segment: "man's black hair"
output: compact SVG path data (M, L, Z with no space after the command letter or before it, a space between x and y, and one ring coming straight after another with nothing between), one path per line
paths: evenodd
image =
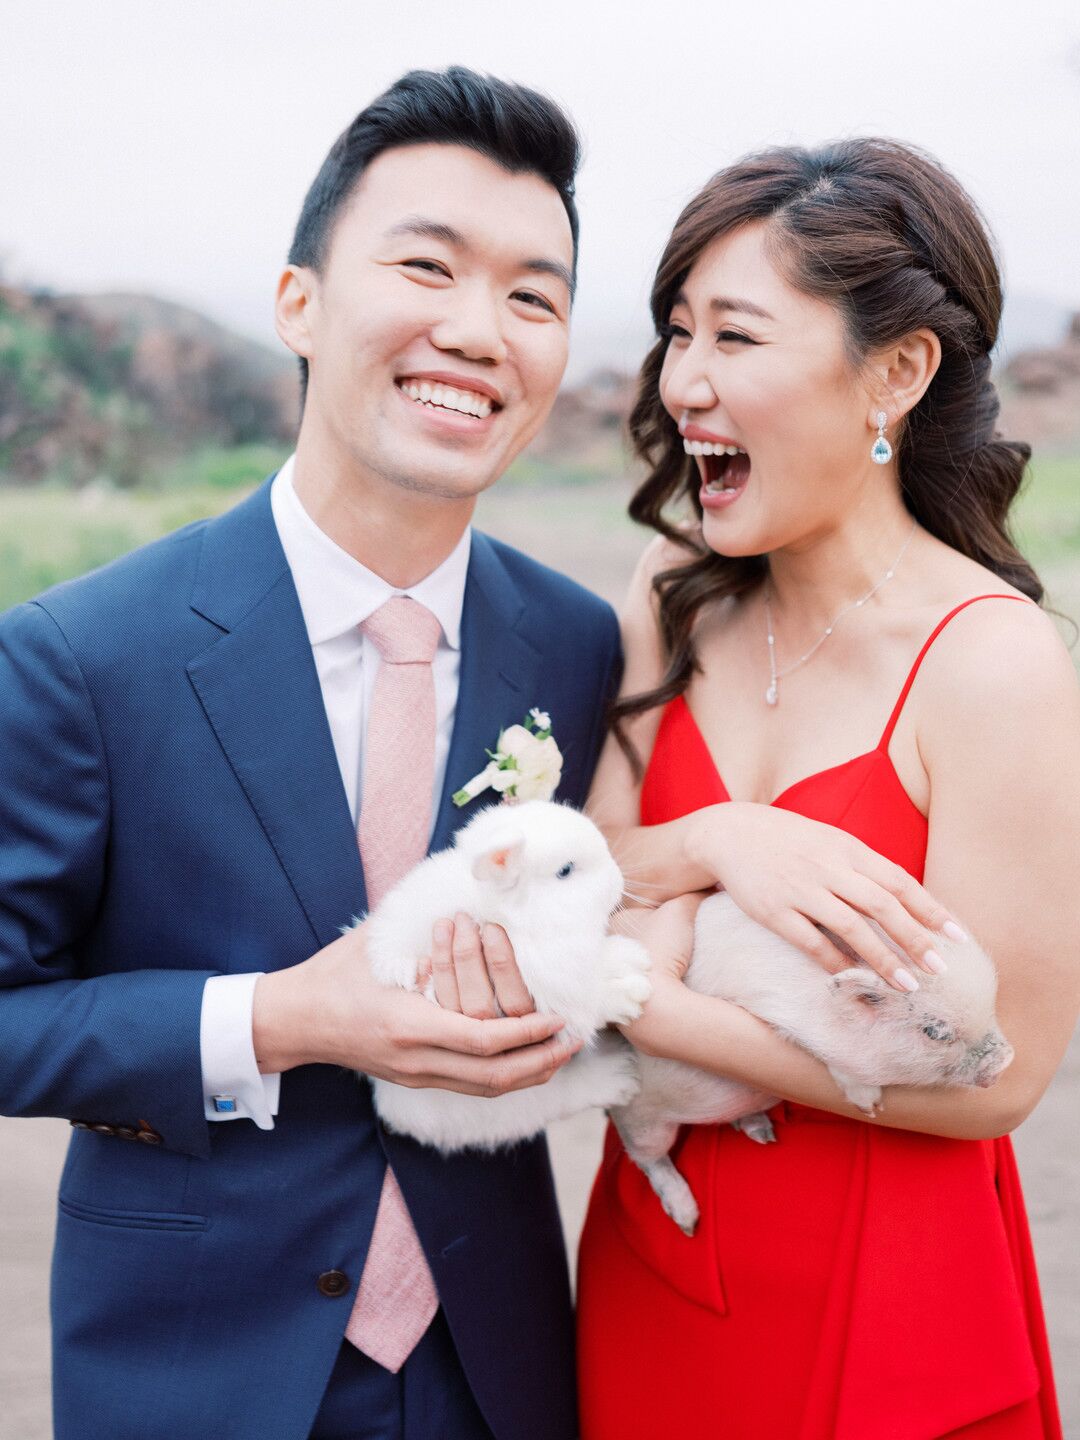
M574 194L575 175L580 161L580 140L570 119L552 100L531 89L455 66L441 72L415 70L406 74L356 116L334 143L305 198L288 255L288 263L320 270L326 259L335 222L368 163L386 150L414 144L443 143L471 148L513 173L534 173L549 183L562 198L572 233L575 277L579 226ZM307 361L300 358L302 397L307 388Z

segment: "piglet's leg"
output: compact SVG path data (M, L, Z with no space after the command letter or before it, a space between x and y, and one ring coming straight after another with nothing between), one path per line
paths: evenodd
M669 1154L678 1133L678 1126L670 1121L645 1116L632 1105L612 1110L610 1114L628 1155L646 1175L664 1210L687 1236L693 1236L700 1214L699 1207L688 1184L674 1166Z
M743 1133L758 1144L766 1144L775 1142L776 1136L771 1122L766 1112L757 1112L737 1118L731 1122L733 1128Z
M848 1100L870 1117L874 1116L881 1104L883 1092L881 1087L862 1083L857 1078L830 1066L829 1072Z

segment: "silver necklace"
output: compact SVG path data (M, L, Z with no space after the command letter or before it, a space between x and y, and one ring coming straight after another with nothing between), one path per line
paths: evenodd
M918 521L913 521L912 526L897 556L883 575L867 592L855 600L847 603L830 621L814 645L796 660L781 670L777 668L775 638L769 591L766 587L764 603L767 625L767 634L770 674L770 682L765 694L766 703L771 706L777 706L779 698L778 682L809 661L832 633L838 621L848 612L861 607L888 581L892 579L915 533Z

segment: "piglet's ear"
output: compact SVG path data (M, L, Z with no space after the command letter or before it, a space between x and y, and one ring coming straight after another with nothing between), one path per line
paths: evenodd
M831 980L831 988L837 1003L856 1008L870 1018L889 1004L890 994L888 985L876 972L864 965L858 965L835 974Z
M521 873L525 842L522 836L503 835L495 838L485 850L474 858L472 865L472 873L477 880L495 884L500 888L508 889L518 882Z

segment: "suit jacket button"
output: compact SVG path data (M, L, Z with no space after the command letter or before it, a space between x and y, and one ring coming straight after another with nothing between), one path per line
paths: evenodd
M336 1298L346 1293L350 1287L349 1277L343 1271L332 1269L321 1274L317 1281L317 1287L322 1294L331 1298Z

